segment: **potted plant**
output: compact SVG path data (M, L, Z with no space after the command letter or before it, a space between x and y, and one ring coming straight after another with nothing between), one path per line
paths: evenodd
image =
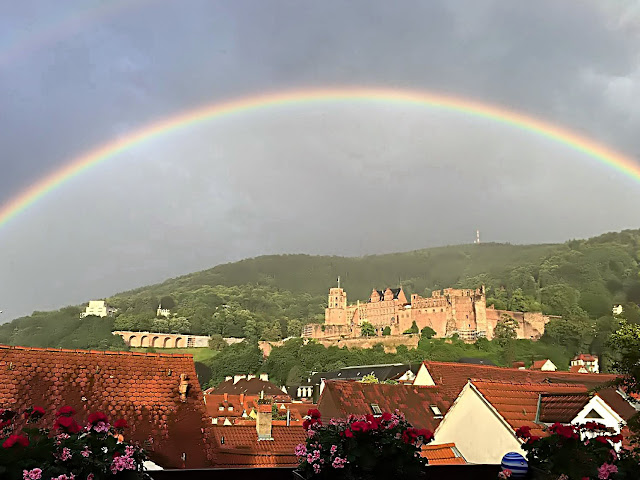
M387 412L380 415L351 416L345 420L333 419L324 425L319 410L311 409L303 424L307 434L306 442L298 445L295 450L300 462L296 472L297 477L307 479L320 479L324 478L339 479L365 480L399 478L406 479L415 479L423 476L426 458L420 456L421 446L433 440L433 433L424 429L415 429L407 422L402 414L398 412L392 414Z
M89 415L87 422L83 426L74 419L75 411L72 407L66 406L59 409L55 415L55 420L48 418L44 409L36 406L20 413L9 409L0 409L0 478L11 480L96 480L122 478L144 479L143 463L146 458L145 452L138 446L125 442L123 436L124 430L128 427L125 419L118 419L112 424L104 413L96 412Z
M592 479L609 480L638 479L640 471L637 457L633 451L616 448L622 440L622 435L617 434L605 426L596 422L588 422L583 425L565 425L556 423L549 427L549 435L545 437L531 436L529 427L523 426L516 431L516 435L524 441L522 448L526 451L529 464L533 472L533 478L543 480L588 480Z

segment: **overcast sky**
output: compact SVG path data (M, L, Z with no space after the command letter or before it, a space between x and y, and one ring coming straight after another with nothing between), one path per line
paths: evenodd
M536 135L468 116L388 103L326 102L260 110L206 122L139 145L75 177L0 228L0 320L80 302L227 262L268 253L367 254L471 242L479 228L484 241L523 243L554 242L640 226L640 184L591 158ZM314 87L365 86L440 92L502 106L569 128L636 159L640 158L640 1L450 1L194 1L40 1L0 2L0 205L80 154L153 122L202 105L276 91Z

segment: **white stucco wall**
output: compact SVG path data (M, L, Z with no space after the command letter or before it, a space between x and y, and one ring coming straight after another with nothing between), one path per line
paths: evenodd
M453 406L448 411L435 433L434 443L439 444L453 442L464 457L469 463L488 464L499 464L506 453L511 452L526 453L520 449L521 443L515 436L511 428L506 426L499 416L492 410L474 389L467 385L463 390Z
M573 424L583 424L592 421L602 424L609 428L613 429L617 433L621 433L621 427L624 423L623 419L603 400L595 394L591 399L571 422ZM585 418L592 410L596 411L602 418ZM621 442L615 445L616 451L621 448L622 443ZM596 436L595 434L587 436L593 437Z
M435 384L425 364L422 364L418 371L418 372L414 380L413 385L420 386L434 386Z

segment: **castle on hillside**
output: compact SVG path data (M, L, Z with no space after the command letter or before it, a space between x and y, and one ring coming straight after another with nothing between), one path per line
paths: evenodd
M329 289L328 306L325 310L325 320L323 324L308 324L305 328L302 336L324 340L361 337L360 326L364 321L373 325L377 335L381 335L386 327L390 327L391 335L402 335L415 322L419 330L429 326L436 332L435 337L450 337L456 334L465 341L474 341L482 336L492 340L496 324L506 315L514 319L517 325L517 337L524 339L538 339L544 333L544 329L549 317L537 312L519 312L498 310L491 306L487 307L485 290L484 286L477 289L447 289L435 291L427 298L412 293L410 303L401 288L381 290L373 290L368 301L348 305L346 291L340 287Z

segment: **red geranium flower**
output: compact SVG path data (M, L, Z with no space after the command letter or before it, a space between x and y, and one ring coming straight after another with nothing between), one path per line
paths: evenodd
M64 416L68 417L74 415L76 412L74 408L70 406L62 406L58 411L56 415L59 417Z
M36 420L44 416L45 412L44 408L38 406L34 406L34 407L27 409L24 413L25 418L28 419Z
M531 436L530 432L531 428L530 427L525 425L526 426L522 426L515 431L517 438L521 438L525 439L530 437Z
M88 423L92 425L94 425L100 422L108 423L108 418L104 413L100 412L95 412L91 414L90 414L88 418Z
M116 420L114 424L114 428L119 429L129 428L127 421L125 419L121 418L117 420Z
M392 418L392 414L391 414L388 412L383 412L381 416L382 421L390 421Z
M10 448L14 446L14 445L18 445L23 447L27 447L29 445L29 441L27 437L20 435L13 434L6 439L3 444L3 448Z
M352 431L348 429L344 432L345 437L350 438L352 438L354 436Z
M72 418L68 416L60 416L56 421L54 425L54 429L63 430L67 432L72 434L79 433L82 429L78 423Z
M598 436L594 438L594 440L604 444L608 444L608 441L606 437L600 436Z
M319 410L315 409L309 409L307 415L311 417L313 419L319 419L321 418L321 414Z

